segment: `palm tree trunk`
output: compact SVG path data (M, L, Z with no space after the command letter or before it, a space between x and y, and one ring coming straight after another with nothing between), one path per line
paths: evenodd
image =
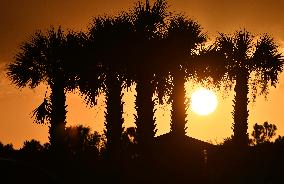
M186 113L187 105L185 102L186 99L185 94L186 96L185 88L184 83L185 85L185 78L182 71L176 71L173 76L173 83L174 85L172 94L171 98L172 102L171 119L172 117L171 126L171 132L173 135L180 136L185 136L186 132L186 122L187 124L186 117Z
M233 141L236 146L244 147L249 145L248 144L249 140L247 131L248 127L248 120L249 112L247 108L249 101L248 96L249 88L248 84L249 74L248 70L242 69L238 74L236 77L236 84L234 89L235 93L234 106L233 104L234 109L232 113L234 119L233 128L233 133L234 133L233 137Z
M122 84L121 83L115 74L110 74L107 76L106 83L106 88L107 86L106 95L106 107L105 118L106 120L105 125L106 131L105 129L105 134L107 139L107 143L106 147L107 151L107 158L113 161L120 159L120 153L122 141L123 126L122 126L124 121L123 116L122 88Z
M64 81L59 81L59 80L52 85L51 86L51 117L49 131L50 137L49 137L52 150L57 151L62 151L63 148L64 150L65 135L66 115L67 112L66 109L67 106L65 105L66 99L63 82Z
M151 150L151 144L153 143L154 137L156 133L156 127L154 113L155 113L154 106L155 104L152 98L153 97L154 89L149 78L146 77L146 78L138 80L136 87L136 92L137 92L135 104L135 108L137 112L137 116L134 118L136 119L135 123L137 128L136 131L136 138L139 145L139 148L142 153L148 150Z

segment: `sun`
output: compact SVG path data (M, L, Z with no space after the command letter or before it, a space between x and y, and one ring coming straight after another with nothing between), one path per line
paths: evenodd
M204 88L200 88L193 93L191 97L191 108L193 111L194 112L198 114L198 115L205 116L215 111L216 107L217 109L218 102L216 94L214 92Z

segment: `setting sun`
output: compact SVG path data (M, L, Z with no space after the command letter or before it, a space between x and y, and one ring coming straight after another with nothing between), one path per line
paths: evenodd
M196 113L199 115L204 116L209 114L215 111L216 107L217 107L218 103L217 97L215 93L207 89L203 88L196 90L191 96L191 109Z

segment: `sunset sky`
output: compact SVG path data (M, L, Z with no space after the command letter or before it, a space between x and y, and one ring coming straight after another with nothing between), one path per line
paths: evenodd
M13 143L16 148L21 147L24 140L35 138L43 143L48 141L48 125L39 125L32 123L31 112L44 98L46 87L42 86L33 90L27 88L19 90L9 82L5 75L4 67L7 63L12 62L20 43L26 40L28 36L38 30L45 30L52 25L57 26L61 25L64 29L85 30L94 16L105 14L111 14L131 8L137 0L39 0L0 0L0 89L0 141L6 144ZM283 11L284 1L274 0L175 0L169 0L170 10L184 13L200 23L212 40L219 32L226 33L231 33L241 28L245 28L255 34L268 33L273 36L284 52L284 16ZM233 93L229 93L226 98L222 98L222 94L218 93L219 104L216 111L208 116L200 116L188 111L188 135L203 140L215 143L232 134L232 105ZM284 90L284 74L282 74L277 89L271 89L267 102L263 97L258 97L256 103L250 103L249 132L254 123L262 123L266 121L276 124L278 128L277 134L284 135ZM83 100L78 94L68 94L67 100L68 108L67 120L68 125L81 124L89 126L94 130L101 131L103 127L104 105L103 95L97 106L91 109L87 108ZM158 134L168 133L170 120L169 114L170 106L157 106L157 122ZM125 93L125 118L128 126L133 125L134 117L134 89L132 91ZM192 84L187 83L189 96L196 87L191 88Z

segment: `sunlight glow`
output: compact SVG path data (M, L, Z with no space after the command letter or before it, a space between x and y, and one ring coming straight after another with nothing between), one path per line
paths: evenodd
M201 88L197 90L191 95L191 109L196 113L199 115L204 116L214 112L218 104L218 102L216 94L214 92L204 88Z

